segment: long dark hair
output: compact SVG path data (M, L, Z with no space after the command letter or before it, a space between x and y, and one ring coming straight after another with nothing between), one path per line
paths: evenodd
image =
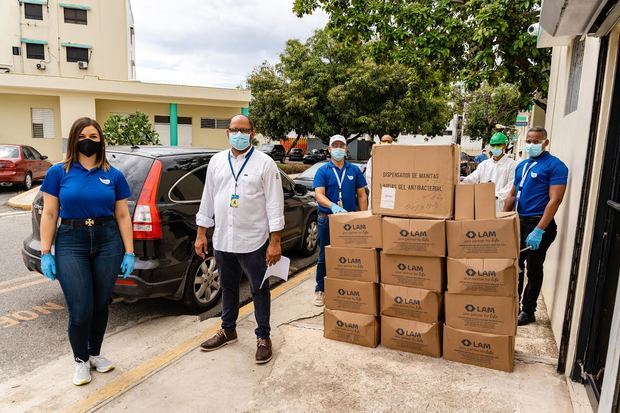
M111 168L106 156L105 140L103 132L101 127L96 120L87 117L83 117L76 120L73 124L70 130L66 154L64 162L64 169L68 172L72 163L78 162L79 158L79 149L78 151L79 136L83 129L89 126L93 126L98 132L100 137L101 147L99 151L96 155L96 166L107 171Z

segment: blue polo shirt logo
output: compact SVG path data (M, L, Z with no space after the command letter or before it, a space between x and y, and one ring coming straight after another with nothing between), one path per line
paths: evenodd
M110 180L108 179L104 179L100 177L99 179L103 184L108 185L110 184Z

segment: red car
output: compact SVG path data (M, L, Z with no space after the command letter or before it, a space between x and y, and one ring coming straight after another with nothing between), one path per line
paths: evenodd
M47 171L52 165L47 159L47 156L42 155L32 147L23 145L0 145L0 186L8 186L16 184L21 184L26 189L31 189L34 180L43 180Z

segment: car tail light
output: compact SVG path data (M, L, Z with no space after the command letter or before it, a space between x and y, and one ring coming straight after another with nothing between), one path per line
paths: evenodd
M14 169L16 168L16 164L13 162L12 161L0 160L0 168L7 169Z
M119 278L116 279L115 284L118 285L132 286L136 286L138 285L136 281L131 279L123 279L119 277Z
M155 160L145 181L133 214L133 235L135 240L150 240L161 239L162 235L161 221L157 204L157 196L162 170L162 164L159 160Z

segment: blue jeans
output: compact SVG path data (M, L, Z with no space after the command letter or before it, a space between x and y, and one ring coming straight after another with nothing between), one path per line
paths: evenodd
M318 233L319 255L317 263L316 278L316 284L315 291L324 291L324 279L326 275L325 254L325 247L330 244L329 224L329 220L327 216L319 216L317 221L318 223Z
M236 329L236 324L239 313L240 291L241 276L245 273L250 283L257 326L255 333L258 338L270 338L270 307L271 301L269 280L266 280L261 289L261 285L267 268L266 257L268 241L262 247L255 251L248 253L235 253L225 252L214 250L214 256L218 266L222 291L222 329Z
M57 277L63 291L69 312L68 336L75 358L86 362L90 356L99 356L108 320L108 308L116 278L119 272L123 256L123 246L116 220L111 220L100 225L89 227L77 227L61 224L57 232L55 244L55 255L58 273Z

